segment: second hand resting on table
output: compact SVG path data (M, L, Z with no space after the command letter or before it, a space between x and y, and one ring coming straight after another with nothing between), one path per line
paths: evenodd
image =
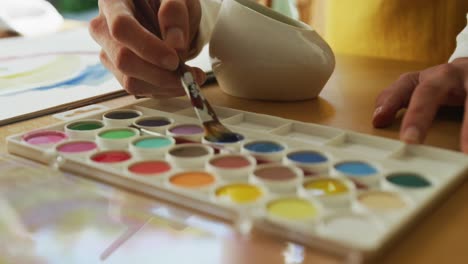
M96 41L102 48L101 61L116 77L124 88L131 94L161 98L185 95L175 71L178 65L178 54L184 59L194 56L200 48L200 27L202 16L202 10L217 10L217 8L202 8L201 4L205 5L214 4L207 1L191 0L149 0L150 4L160 3L159 13L155 14L161 29L162 39L157 37L143 27L139 19L140 15L132 0L111 1L99 0L99 16L92 20L90 26L90 33ZM423 142L429 128L440 106L445 105L465 106L465 114L462 127L460 145L462 151L468 154L468 105L467 101L468 81L468 58L459 58L450 63L436 66L417 72L404 74L378 96L373 121L374 127L384 127L391 124L399 110L407 107L408 109L403 119L400 138L408 143L419 143ZM203 71L197 68L191 69L199 84L203 83L206 77ZM214 20L216 12L205 12L202 17L209 22Z

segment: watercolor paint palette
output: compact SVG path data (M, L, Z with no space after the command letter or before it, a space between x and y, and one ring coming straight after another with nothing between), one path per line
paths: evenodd
M335 128L221 107L213 106L221 120L228 128L244 137L240 142L210 142L204 138L204 133L188 100L178 98L166 100L144 100L118 109L106 110L77 119L7 138L9 152L35 161L55 166L62 170L107 182L128 189L177 204L230 222L234 228L244 232L253 228L335 254L348 254L352 252L367 257L374 256L415 222L467 174L468 160L463 154L431 147L406 145L399 141L362 134Z

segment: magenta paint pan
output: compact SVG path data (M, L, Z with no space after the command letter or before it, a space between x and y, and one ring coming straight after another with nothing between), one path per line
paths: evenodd
M55 130L43 130L41 131L34 131L26 134L22 136L23 141L28 143L28 144L40 147L50 147L67 139L68 137L64 132Z
M97 144L93 141L78 140L74 140L72 141L68 141L61 143L56 146L56 150L60 155L65 156L76 156L83 157L91 154L98 150L98 148Z

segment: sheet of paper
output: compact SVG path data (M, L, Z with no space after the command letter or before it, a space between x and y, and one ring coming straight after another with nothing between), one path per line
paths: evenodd
M1 39L0 44L0 125L20 120L76 107L108 98L124 92L120 85L111 73L106 70L99 60L99 55L100 48L89 35L87 28L78 29L40 37ZM206 71L211 71L211 66L207 57L208 50L207 47L200 56L189 63L200 67Z

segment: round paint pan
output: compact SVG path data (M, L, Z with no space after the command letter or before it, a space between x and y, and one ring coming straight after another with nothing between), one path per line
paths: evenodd
M179 190L197 192L201 192L206 193L210 192L218 181L217 177L214 174L200 170L186 170L184 171L180 171L170 175L167 179L166 185L170 186L171 188L175 188Z
M312 199L307 199L299 197L293 196L285 196L281 197L278 197L268 200L263 207L264 212L267 218L268 219L275 222L284 223L285 225L298 224L314 224L320 217L322 213L322 207L320 203Z
M281 161L287 149L286 145L280 142L268 140L253 140L243 144L241 148L241 153L248 154L253 156L260 162L277 162Z
M90 156L89 157L89 161L93 164L97 164L116 167L118 168L126 166L128 162L132 159L132 157L131 153L125 150L109 150L105 151L100 151L95 153Z
M403 195L396 192L373 190L375 191L371 191L363 192L358 194L355 200L354 208L359 211L365 212L384 213L391 213L398 212L411 207L412 203L410 199Z
M354 213L350 212L337 212L339 213L334 213L322 218L317 225L317 232L323 237L340 242L346 242L352 245L357 245L361 247L373 249L385 230L385 226L377 218L367 214Z
M189 141L196 142L201 142L201 140L204 135L205 132L204 127L198 124L193 124L185 123L183 124L176 124L171 126L167 128L166 133L166 135L178 138L181 138Z
M139 136L139 132L137 129L128 127L124 127L120 128L109 128L101 130L97 135L97 140L96 140L98 144L101 149L127 149L130 142Z
M138 137L132 140L129 147L130 151L134 154L135 157L142 159L163 158L169 149L175 145L175 141L172 137L162 136L141 136L143 137Z
M212 193L212 197L215 201L223 204L229 206L245 208L254 207L258 206L266 199L268 194L267 190L263 187L258 185L247 183L237 182L239 183L231 183L222 185L217 187Z
M302 182L303 178L303 172L298 168L294 166L289 165L275 164L264 164L256 167L256 168L251 174L250 178L250 182L264 186L272 192L279 193L293 193L297 192L299 186Z
M283 159L283 164L294 165L302 169L306 173L319 174L328 173L330 164L330 155L324 153L319 151L306 149L302 149L298 150L294 150L287 152Z
M97 151L98 151L98 147L96 143L94 141L80 140L69 140L71 141L66 141L57 145L55 149L58 154L62 156L73 157L86 157Z
M169 149L166 154L166 159L176 168L183 169L204 168L206 162L213 156L214 152L213 148L202 144L196 143L188 143L174 146Z
M65 132L71 139L90 140L94 140L97 134L100 129L104 128L105 125L104 125L103 121L99 120L93 120L89 119L91 120L84 120L76 121L69 123L65 125Z
M249 155L237 154L220 154L212 157L208 160L205 166L206 170L216 174L223 180L228 182L243 181L247 181L249 176L253 171L256 165L256 161L253 157Z
M64 132L56 130L42 130L38 131L34 131L23 135L22 138L23 141L31 145L43 148L48 148L53 146L67 139L68 139L68 137Z
M429 180L425 177L418 173L414 172L404 171L406 172L392 172L385 175L382 179L382 188L386 190L394 191L411 192L419 192L429 190L433 186L433 182Z
M162 134L166 133L167 128L174 124L174 120L171 118L159 116L142 116L138 118L133 122L133 126L138 128L143 129L150 131L155 132Z
M126 127L132 125L135 120L141 116L142 116L142 112L132 109L117 109L115 110L109 111L103 114L103 121L106 126L113 127Z
M301 185L299 189L299 195L309 198L314 198L320 201L325 206L333 208L345 207L349 207L355 195L355 185L349 180L345 178L331 177L319 177L315 178L311 178L304 181Z
M207 144L219 146L220 148L225 149L232 151L239 152L242 144L245 140L245 136L241 134L237 133L233 133L233 137L231 137L227 139L223 139L216 141L212 141L208 140L205 136L203 137L202 138L202 143Z
M161 182L170 174L172 173L172 167L167 161L163 160L155 160L144 160L136 162L129 164L126 168L127 174L133 177L144 178L153 181Z
M333 164L332 170L332 174L337 176L348 177L356 182L362 183L369 186L376 186L379 184L381 173L381 169L376 165L369 162L356 160L350 160L348 161L341 161Z

